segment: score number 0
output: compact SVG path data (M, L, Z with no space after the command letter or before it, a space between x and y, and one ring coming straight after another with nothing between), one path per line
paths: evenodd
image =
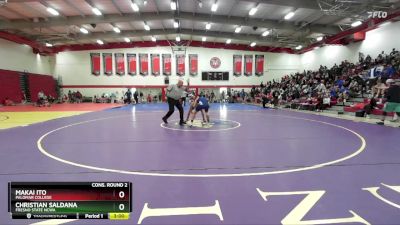
M119 194L119 198L123 199L125 196L125 195L124 191L120 191ZM125 207L125 205L121 203L120 205L119 203L119 210L123 211Z

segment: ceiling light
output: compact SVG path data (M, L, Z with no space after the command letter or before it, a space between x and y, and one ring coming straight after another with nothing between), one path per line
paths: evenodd
M156 42L156 38L153 36L152 35L151 40L154 42Z
M177 8L176 2L173 0L172 0L170 4L171 10L176 10Z
M179 22L178 21L174 21L174 25L173 23L174 28L178 28L179 26Z
M82 27L80 28L80 32L85 33L83 34L87 34L90 32L88 30Z
M177 36L176 39L177 42L180 42L181 40L180 36Z
M145 5L147 5L147 0L144 0L143 3Z
M356 21L352 23L351 26L354 27L360 26L362 23L361 21Z
M211 11L214 12L216 12L218 8L217 2L213 3L213 4L211 8Z
M144 29L147 31L151 30L150 29L149 25L145 24L144 25Z
M105 43L101 40L97 40L97 42L99 45L103 45Z
M251 16L253 15L257 12L257 8L255 7L253 8L251 8L249 12L250 17Z
M58 16L59 14L59 12L53 8L49 7L47 7L47 11L51 13L53 15Z
M292 18L295 14L294 12L290 12L283 18L286 20L288 20Z
M256 42L253 42L249 45L252 47L254 47L256 44Z
M235 29L235 33L239 33L241 31L241 27L236 27Z
M296 50L300 50L302 47L302 45L300 45L296 47Z
M114 32L119 33L122 31L117 27L113 27Z
M318 36L316 40L318 41L322 41L323 40L323 36L320 36L319 38Z
M125 42L129 43L130 41L130 39L126 37L124 38Z
M46 47L52 47L54 46L50 43L46 42L45 46L46 44Z
M103 14L101 12L98 8L94 7L93 6L92 11L94 14L99 16Z
M203 5L203 4L201 0L198 1L198 5L201 9Z
M226 42L226 44L230 44L231 43L231 39L227 39Z
M205 28L207 29L205 30L209 30L211 27L211 23L207 23Z
M203 42L206 41L207 38L206 37L202 37L202 40Z
M139 8L137 4L133 2L131 2L131 8L136 12L140 11L139 10Z
M267 30L268 31L264 31L262 34L263 37L268 36L270 32Z

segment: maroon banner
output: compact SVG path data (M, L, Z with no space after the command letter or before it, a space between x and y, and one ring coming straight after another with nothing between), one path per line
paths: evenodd
M158 54L151 54L151 61L152 71L152 75L156 76L160 75L160 55Z
M176 57L176 74L179 76L184 76L185 74L185 55L183 54L177 54Z
M148 75L149 74L148 61L148 54L139 54L139 66L140 74L144 76Z
M113 71L112 69L113 65L112 57L112 53L105 53L101 54L103 55L103 70L105 75L112 75Z
M244 57L245 65L244 74L247 76L251 76L253 72L253 55L245 55Z
M198 55L196 54L189 54L189 65L190 75L194 76L198 75Z
M233 75L237 76L241 76L242 74L242 55L233 55Z
M128 74L133 76L137 74L136 58L136 54L131 54L127 53L127 62L128 70Z
M116 74L121 75L119 76L125 75L125 64L124 53L116 53L114 54L115 58L115 68Z
M91 61L91 72L92 74L97 76L100 75L101 64L100 59L100 53L90 53Z
M263 76L264 72L264 55L255 55L255 75L259 76Z
M169 76L170 74L171 76L171 54L162 54L163 66L163 75Z

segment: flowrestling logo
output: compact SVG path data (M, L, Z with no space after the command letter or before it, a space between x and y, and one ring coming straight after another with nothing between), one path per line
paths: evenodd
M388 13L387 15L387 12L383 11L375 11L371 12L368 12L368 18L378 18L382 19L387 17Z

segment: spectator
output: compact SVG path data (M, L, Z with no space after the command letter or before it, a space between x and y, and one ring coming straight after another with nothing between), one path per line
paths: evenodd
M366 117L368 118L370 114L371 114L374 109L377 109L377 102L375 98L371 98L369 101L369 103L364 106L364 109Z
M125 94L125 98L126 96L124 103L127 104L131 104L132 93L130 89L128 88L126 93Z
M68 99L71 104L72 101L72 93L70 89L68 92Z
M75 99L76 103L82 103L83 96L82 95L79 91L79 89L75 94Z
M139 103L138 96L138 92L136 89L133 95L134 97L135 104L138 104Z
M44 106L48 106L49 107L50 105L48 101L47 97L42 90L38 92L38 98L37 105L40 107Z
M15 106L16 104L11 100L7 97L6 97L4 101L4 106Z
M384 123L386 116L388 112L399 113L400 113L400 86L395 84L394 81L395 80L389 79L385 82L387 83L389 87L387 91L386 96L387 101L385 105L384 110L383 116L381 121L376 124L383 125L384 125Z
M140 98L140 101L143 102L144 102L144 95L141 91L139 94Z
M117 96L116 95L113 91L110 96L110 100L111 98L110 103L114 104L115 103L116 103Z
M371 91L372 97L377 98L378 98L382 96L383 96L384 92L387 88L387 86L383 83L381 78L378 78L377 83L376 85L372 87L372 93Z

